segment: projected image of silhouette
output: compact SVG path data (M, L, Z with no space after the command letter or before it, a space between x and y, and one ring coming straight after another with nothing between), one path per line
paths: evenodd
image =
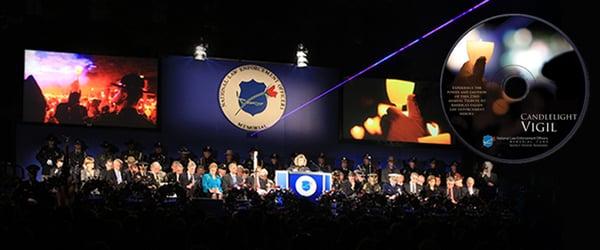
M94 126L109 126L151 128L155 127L157 122L157 94L158 76L156 59L81 54L30 50L25 50L24 83L24 121L54 124L68 124Z

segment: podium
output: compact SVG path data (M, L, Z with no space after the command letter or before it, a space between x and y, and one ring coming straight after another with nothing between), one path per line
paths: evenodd
M283 189L287 189L297 195L314 201L324 193L332 189L332 178L331 173L319 172L294 172L283 170L279 170L275 172L275 181L276 185Z

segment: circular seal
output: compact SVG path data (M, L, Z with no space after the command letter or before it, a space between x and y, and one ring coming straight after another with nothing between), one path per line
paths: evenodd
M314 179L309 176L305 175L303 175L297 179L295 184L295 188L298 194L305 197L309 197L315 194L317 188L317 184Z
M230 71L222 80L219 90L219 104L222 111L226 117L232 124L241 129L248 131L258 131L266 129L274 125L281 117L285 111L286 103L286 94L283 84L275 74L266 68L256 65L242 65Z

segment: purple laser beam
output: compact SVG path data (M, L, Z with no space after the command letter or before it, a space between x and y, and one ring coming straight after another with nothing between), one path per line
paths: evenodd
M302 109L335 90L352 80L384 62L405 50L411 47L419 42L424 39L430 36L454 22L467 14L479 8L492 0L483 0L483 1L452 18L418 38L409 43L386 56L375 62L370 65L364 69L351 76L339 83L307 101L282 116L279 121L281 121L285 119L294 113ZM253 136L265 130L256 131L250 135Z

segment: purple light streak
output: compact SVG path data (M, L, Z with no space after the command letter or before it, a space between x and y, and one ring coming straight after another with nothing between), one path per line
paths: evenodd
M339 83L307 101L299 106L290 111L286 113L280 118L279 122L283 120L300 110L342 86L384 62L416 44L422 40L430 36L454 22L462 17L479 8L492 0L484 0L476 5L468 9L437 27L395 51L377 61L373 63L364 69L351 76ZM251 137L256 135L264 130L252 132Z

